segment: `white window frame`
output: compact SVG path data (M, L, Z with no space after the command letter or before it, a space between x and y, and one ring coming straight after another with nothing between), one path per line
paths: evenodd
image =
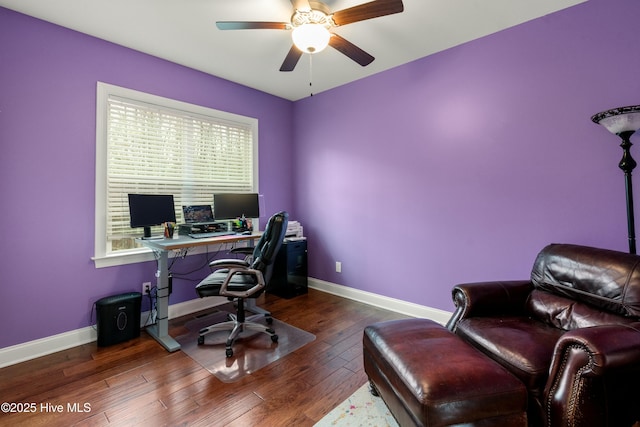
M150 104L164 108L211 117L217 119L244 123L251 126L253 138L253 192L258 192L258 119L217 110L142 92L105 83L97 82L96 111L96 177L95 200L95 226L94 255L93 259L97 268L128 264L149 261L154 259L152 251L146 248L142 248L112 253L107 252L106 214L107 206L107 140L108 100L110 96L116 96Z

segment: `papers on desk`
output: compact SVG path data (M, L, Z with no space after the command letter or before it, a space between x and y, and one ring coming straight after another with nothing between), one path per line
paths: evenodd
M302 241L308 239L305 237L287 237L283 240L286 242Z
M288 223L287 230L285 236L287 240L299 239L304 239L303 234L303 228L298 221L289 221Z

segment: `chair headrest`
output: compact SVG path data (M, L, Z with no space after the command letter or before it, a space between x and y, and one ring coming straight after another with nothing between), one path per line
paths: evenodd
M551 244L543 249L538 255L534 264L531 275L531 280L535 287L601 308L610 312L626 316L640 317L640 256L611 250L568 244Z
M288 212L282 211L271 216L261 237L256 245L253 255L254 259L251 267L261 270L273 263L286 234L288 222Z

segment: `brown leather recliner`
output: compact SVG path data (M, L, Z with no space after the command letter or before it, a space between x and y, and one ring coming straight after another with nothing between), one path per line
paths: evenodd
M552 244L543 249L537 257L529 281L503 281L463 284L453 287L453 297L456 309L446 327L503 366L526 385L529 401L528 412L529 426L598 426L631 426L640 421L640 256L608 250L567 244Z

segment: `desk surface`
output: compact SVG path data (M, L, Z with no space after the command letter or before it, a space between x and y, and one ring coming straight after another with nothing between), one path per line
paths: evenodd
M187 236L182 236L178 235L173 238L149 239L139 239L138 241L145 246L149 248L163 251L167 251L186 248L209 245L229 243L257 239L261 237L262 232L255 232L249 235L239 234L228 235L197 239Z

